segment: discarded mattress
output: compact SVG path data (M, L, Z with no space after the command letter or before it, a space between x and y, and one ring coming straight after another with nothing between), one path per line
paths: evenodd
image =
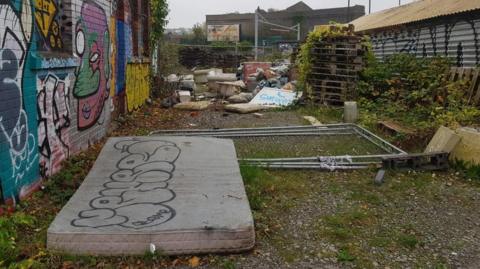
M191 137L130 137L109 139L94 166L80 188L62 210L48 229L47 242L48 249L76 255L142 255L149 250L152 243L160 252L168 255L239 252L253 248L255 239L253 220L238 164L234 145L231 140Z
M264 87L254 98L250 103L251 104L271 106L287 106L292 105L300 96L301 98L301 93L291 92L293 91L279 89L275 88Z

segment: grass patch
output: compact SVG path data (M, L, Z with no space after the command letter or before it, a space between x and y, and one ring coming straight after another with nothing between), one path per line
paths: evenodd
M12 263L16 261L16 258L20 255L20 251L17 247L18 239L22 235L22 231L33 228L36 220L34 217L25 214L20 212L19 213L15 213L9 216L0 217L0 267L6 266L7 267Z
M363 190L365 191L353 191L353 193L351 195L351 199L357 200L360 201L373 205L381 205L382 203L382 201L379 195L376 195L378 194L368 192L368 190Z
M463 177L463 178L471 180L480 181L480 165L475 165L471 163L459 160L456 160L453 164L453 166L456 170L460 172Z
M242 165L240 171L241 169L241 174L244 181L246 190L250 205L253 210L260 210L264 206L266 195L273 190L274 186L271 181L269 176L266 171L258 167Z
M410 234L406 234L402 233L403 234L399 234L396 240L399 245L410 249L414 249L419 243L419 241L416 236Z
M356 260L356 257L351 254L348 250L349 249L344 248L340 250L337 255L337 260L340 262L352 262Z
M331 239L338 241L348 241L355 238L359 234L361 229L365 226L370 226L374 220L372 216L365 210L357 209L353 209L353 210L324 217L320 228L320 232L321 236L326 236Z
M304 116L312 116L316 118L324 124L338 123L343 121L343 108L326 106L308 105L297 108L297 112Z
M236 266L234 262L230 260L225 260L222 264L221 268L222 267L224 269L236 269Z

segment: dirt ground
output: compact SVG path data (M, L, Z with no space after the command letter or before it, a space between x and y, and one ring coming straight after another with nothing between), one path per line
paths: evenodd
M101 143L75 159L60 176L72 173L72 184L54 182L24 205L24 210L37 218L37 227L25 231L19 245L22 249L22 257L34 260L37 268L222 268L228 269L239 268L477 268L480 261L480 183L472 181L455 171L437 172L388 172L384 186L373 185L376 170L347 172L291 171L256 171L248 181L244 178L254 214L257 242L255 249L249 252L235 255L221 255L170 257L155 256L135 257L75 257L52 253L45 250L45 241L46 230L52 218L82 181L101 147ZM116 123L111 132L111 136L145 135L157 129L218 128L295 125L307 124L302 118L307 111L303 109L293 109L286 111L262 112L263 116L232 114L213 109L205 112L183 112L158 108L158 102ZM325 123L340 121L334 111L320 120ZM332 143L332 152L339 148L348 150L348 143ZM240 143L236 145L239 152L252 152L247 146ZM49 206L49 211L42 211L42 206ZM294 150L302 151L301 147Z

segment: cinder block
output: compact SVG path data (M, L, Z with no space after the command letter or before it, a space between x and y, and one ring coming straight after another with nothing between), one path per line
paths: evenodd
M446 127L442 126L441 126L435 135L430 142L425 151L425 153L440 152L446 152L450 153L453 151L460 141L460 136L459 136L452 130Z
M472 163L476 165L480 165L480 132L474 129L470 128L461 128L456 131L458 135L461 139L460 141L453 151L451 157L452 160L459 160Z

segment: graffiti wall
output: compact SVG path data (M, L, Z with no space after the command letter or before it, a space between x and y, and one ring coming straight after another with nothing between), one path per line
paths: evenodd
M25 195L38 179L39 171L38 167L39 163L37 145L35 99L35 88L31 73L28 69L29 57L28 53L31 45L32 31L33 27L32 20L32 9L29 1L0 1L0 167L0 174L2 194L5 200Z
M63 161L83 150L105 136L114 110L125 106L125 111L131 111L140 107L149 96L148 74L149 66L143 58L132 54L132 17L129 0L118 1L102 0L18 0L0 1L0 188L1 200L15 202L29 194L41 184L41 180L60 171ZM145 4L149 1L139 1L136 3Z
M127 103L128 111L130 112L137 109L144 104L146 99L149 98L149 80L148 82L150 64L133 63L127 64L126 77L126 89Z
M386 31L378 32L371 34L374 52L378 58L384 58L395 53L411 53L421 57L445 56L450 57L455 64L460 67L472 67L480 64L480 13L472 13L472 14L435 19L424 23L415 23L402 28L398 28Z

